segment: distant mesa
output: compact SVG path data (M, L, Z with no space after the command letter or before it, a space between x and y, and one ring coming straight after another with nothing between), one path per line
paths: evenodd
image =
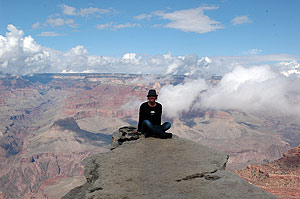
M64 130L79 131L80 131L80 128L77 123L73 117L67 117L69 118L60 119L56 120L52 125L51 128Z

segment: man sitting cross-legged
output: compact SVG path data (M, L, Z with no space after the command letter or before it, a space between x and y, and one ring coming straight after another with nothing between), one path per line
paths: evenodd
M139 111L139 116L138 131L141 132L147 137L151 136L165 139L166 138L172 138L172 134L171 133L167 133L164 131L167 131L171 126L170 122L165 122L165 123L161 125L162 106L160 103L156 102L157 98L156 90L149 90L147 95L148 101L141 104Z

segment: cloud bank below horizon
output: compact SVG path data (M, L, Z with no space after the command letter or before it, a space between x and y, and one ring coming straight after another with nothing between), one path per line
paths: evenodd
M215 86L206 83L204 79L188 79L183 83L175 86L171 85L164 86L160 91L160 100L164 105L164 112L167 117L172 118L180 117L183 112L196 111L201 109L216 110L236 110L253 113L257 112L270 114L274 116L295 116L300 117L300 78L295 78L287 77L275 71L269 66L255 66L247 68L240 66L237 67L232 71L224 75L220 82Z

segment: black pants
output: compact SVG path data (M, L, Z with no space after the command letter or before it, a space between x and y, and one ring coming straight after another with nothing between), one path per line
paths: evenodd
M171 124L168 122L163 123L165 124L159 125L154 125L148 120L144 120L142 124L142 130L141 128L142 133L146 136L150 136L162 138L164 138L168 135L164 132L167 131L169 128L170 130Z

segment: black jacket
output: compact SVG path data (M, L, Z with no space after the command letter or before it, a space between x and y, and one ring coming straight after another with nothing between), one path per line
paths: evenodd
M142 122L145 120L149 120L153 125L161 125L162 107L162 106L160 103L156 102L156 106L154 107L150 107L148 104L148 102L143 102L145 103L141 104L139 111L139 116L138 131L141 131L142 126Z

